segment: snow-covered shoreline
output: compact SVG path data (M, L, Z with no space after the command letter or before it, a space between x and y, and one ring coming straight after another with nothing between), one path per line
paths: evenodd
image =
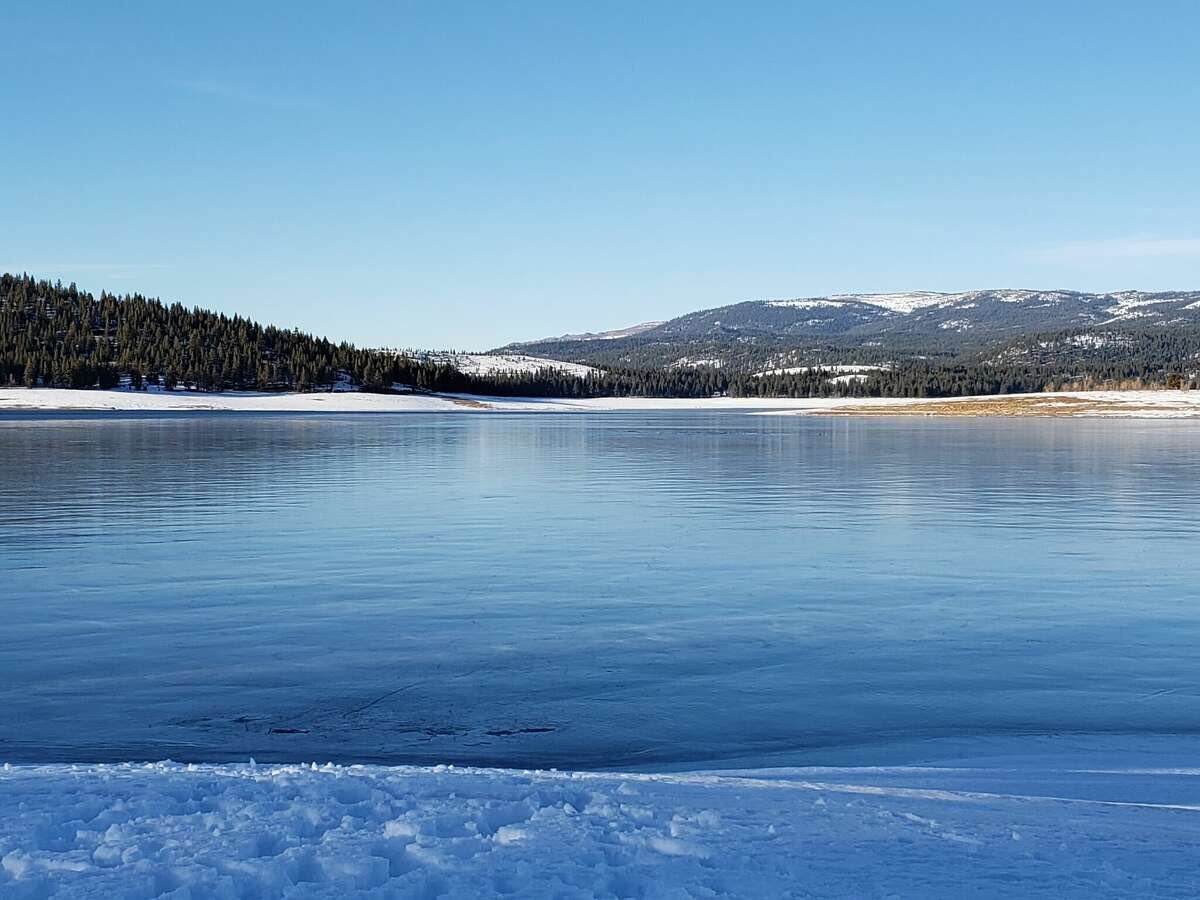
M1200 769L1104 766L1084 769L1049 763L1015 766L994 762L988 765L798 769L668 774L595 773L432 767L344 767L328 765L174 764L7 766L0 769L0 894L6 898L163 897L180 898L389 897L907 897L1191 897L1200 890L1195 854L1200 834Z
M489 412L564 412L721 410L779 414L818 414L833 412L876 414L920 414L927 406L933 415L944 415L949 407L971 415L1039 415L1038 407L1055 407L1055 415L1157 418L1200 418L1200 391L1106 391L953 398L936 401L907 398L724 398L682 399L627 397L576 399L501 397L436 394L379 394L349 391L324 393L188 392L151 392L83 390L40 388L0 388L0 416L6 411L172 412L227 411L305 413ZM1001 401L1017 408L1002 413L988 409Z

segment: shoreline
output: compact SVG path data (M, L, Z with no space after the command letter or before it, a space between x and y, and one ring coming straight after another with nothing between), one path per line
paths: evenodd
M635 762L627 756L605 758L509 754L448 757L437 753L399 754L324 750L315 744L286 750L266 745L243 747L228 751L195 745L158 743L137 747L131 744L0 746L0 766L19 769L154 765L166 760L179 765L213 766L236 765L250 759L262 766L308 765L312 760L342 768L427 769L448 766L459 770L577 772L600 774L684 775L802 769L825 770L936 768L951 766L1002 767L1009 771L1050 766L1084 770L1101 768L1117 758L1127 765L1149 768L1200 766L1200 735L1151 731L1135 734L1033 731L1017 734L986 733L936 736L913 736L877 741L868 740L815 747L810 745L763 752L730 752L716 755L667 757Z
M1126 756L1118 751L1095 758L959 759L939 765L780 768L666 773L569 771L438 766L341 766L329 764L173 763L0 766L0 802L9 813L0 822L0 894L17 897L68 896L569 896L861 896L865 885L898 896L959 897L1007 884L1015 897L1193 896L1200 883L1191 855L1200 834L1200 774L1181 743L1178 753Z
M368 413L606 412L731 411L770 415L956 417L1051 417L1200 418L1200 391L1164 390L1072 392L942 398L700 398L692 399L621 397L575 399L479 396L455 394L377 394L358 392L310 393L202 392L149 392L85 390L49 388L0 388L0 418L6 413L137 412L158 413L191 412Z

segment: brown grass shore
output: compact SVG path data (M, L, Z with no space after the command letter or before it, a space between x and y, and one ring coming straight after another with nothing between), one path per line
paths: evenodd
M1066 417L1117 414L1124 416L1161 415L1165 406L1129 400L1117 400L1102 397L1088 398L1070 395L1036 395L1030 396L1004 395L1000 396L921 400L909 403L884 405L850 404L821 411L821 414L844 416L935 416L958 417Z

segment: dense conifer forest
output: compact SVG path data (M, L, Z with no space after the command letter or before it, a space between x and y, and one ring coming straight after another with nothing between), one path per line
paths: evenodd
M111 388L125 383L133 389L248 390L331 390L338 382L369 390L403 389L522 396L588 397L599 396L702 397L725 394L733 396L947 396L1026 392L1069 388L1199 386L1200 328L1125 330L1103 347L1090 346L1070 332L1031 336L997 347L962 354L946 350L902 359L892 352L888 368L834 381L831 365L839 361L870 362L862 348L824 347L808 370L765 374L748 359L745 367L669 366L643 352L635 366L589 360L603 367L583 379L551 368L529 373L471 377L448 365L403 354L365 349L224 314L172 304L138 295L95 294L26 276L4 275L0 277L0 385ZM617 355L621 347L609 345L604 352Z

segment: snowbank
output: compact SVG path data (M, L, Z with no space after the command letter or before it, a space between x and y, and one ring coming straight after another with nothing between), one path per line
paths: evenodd
M916 407L933 401L903 398L706 398L700 399L624 398L560 399L417 394L377 394L348 391L326 393L194 392L149 392L54 389L0 388L0 412L37 410L126 411L164 412L171 411L342 412L553 412L711 410L812 414L848 408L878 411ZM1200 416L1200 391L1099 391L1095 392L1011 395L1005 398L989 397L948 398L937 403L987 403L1004 400L1060 402L1073 397L1088 400L1087 408L1071 413L1076 415L1175 418Z
M807 400L736 398L677 399L635 398L609 398L575 399L500 397L447 394L378 394L358 392L296 393L232 392L214 393L192 392L147 392L25 388L0 388L0 414L5 410L70 410L167 412L172 411L343 412L463 412L500 411L509 412L638 411L706 409L755 411L770 410L817 410L845 404L845 400Z
M732 774L631 775L471 769L224 765L163 764L7 767L0 771L0 896L7 898L538 897L1038 897L1194 897L1200 890L1195 853L1200 836L1199 769L1104 771L947 768L794 769Z

